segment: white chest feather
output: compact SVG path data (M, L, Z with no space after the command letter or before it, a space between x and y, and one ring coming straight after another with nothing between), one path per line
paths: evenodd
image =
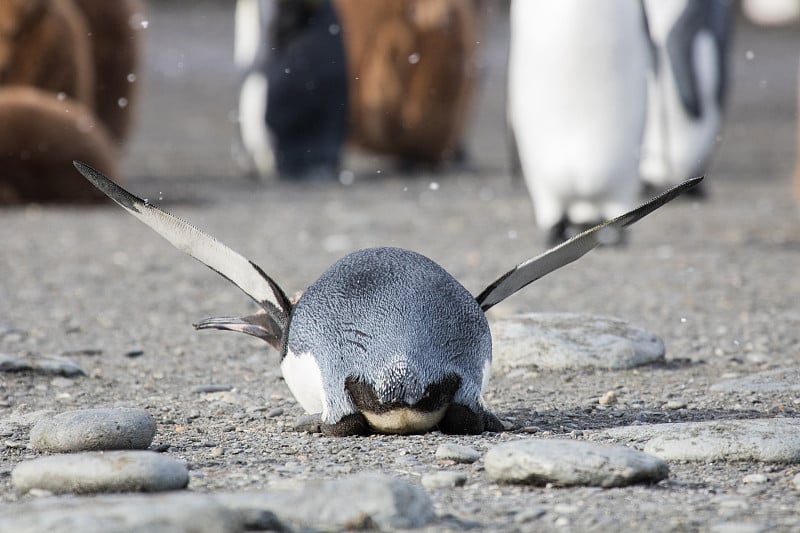
M294 397L307 412L313 414L320 413L325 414L323 410L326 403L325 392L321 371L314 357L309 353L294 354L290 349L281 364L281 371L288 386Z

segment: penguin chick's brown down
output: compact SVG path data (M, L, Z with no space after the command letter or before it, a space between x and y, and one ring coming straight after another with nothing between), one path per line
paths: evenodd
M223 275L259 304L262 310L251 316L207 319L195 325L197 329L213 328L237 331L260 337L281 352L281 371L292 393L307 412L320 415L322 433L339 436L372 433L418 433L437 429L449 434L473 434L504 429L500 420L487 409L481 397L489 378L492 340L484 312L535 280L581 257L602 242L604 230L628 226L700 182L702 178L691 179L669 190L636 209L589 230L510 270L475 298L437 263L412 251L383 247L355 251L336 262L305 290L296 303L290 302L281 288L255 264L189 224L127 192L99 172L77 161L74 166L97 188L181 250Z
M71 0L82 14L86 22L96 85L93 109L116 142L120 143L126 139L130 130L136 102L143 33L144 7L140 0Z
M69 163L76 158L82 158L109 172L118 172L116 149L103 127L85 105L67 98L61 100L54 94L31 87L0 88L0 205L30 202L70 202L95 201L103 197L98 191L76 176Z
M92 106L94 101L94 68L92 64L88 30L82 15L71 0L2 0L0 4L0 86L24 85L37 87L55 94L61 93L86 105Z

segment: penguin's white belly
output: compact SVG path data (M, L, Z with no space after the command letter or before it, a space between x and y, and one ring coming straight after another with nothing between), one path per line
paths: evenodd
M547 3L518 0L512 4L512 34L509 67L509 115L517 143L521 165L536 205L537 219L542 227L555 223L573 199L615 201L617 210L623 210L634 201L638 180L638 155L644 128L647 92L646 80L648 46L640 7L635 3L615 1L591 2L568 0Z
M326 403L325 392L321 370L312 354L308 353L295 354L289 349L281 364L281 370L288 387L295 398L306 411L311 414L322 413L324 418L324 407Z

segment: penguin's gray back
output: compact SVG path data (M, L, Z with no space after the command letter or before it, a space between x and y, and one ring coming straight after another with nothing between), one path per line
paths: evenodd
M422 406L424 411L440 410L448 406L440 404L443 399L434 397L444 392L470 406L479 402L484 376L491 359L491 339L487 321L477 301L463 286L435 262L417 253L401 249L383 247L357 251L337 261L303 293L292 313L284 359L310 356L318 366L323 395L321 399L323 420L332 424L343 416L366 409L352 394L354 384L371 391L382 405L391 408ZM301 388L307 376L285 376L291 389Z

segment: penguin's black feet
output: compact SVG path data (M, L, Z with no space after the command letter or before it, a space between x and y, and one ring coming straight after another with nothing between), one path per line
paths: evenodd
M322 423L320 427L323 435L335 437L354 436L360 436L369 435L371 431L364 415L359 412L343 416L338 422L331 424Z
M572 223L565 218L549 229L546 237L548 246L556 246L571 238L576 236L604 222L599 220L595 223ZM624 228L619 228L609 226L601 229L599 235L599 246L624 246L627 242L627 236Z
M462 435L469 434L479 434L485 431L494 432L503 432L505 428L502 422L494 415L490 412L484 410L476 411L462 404L453 403L448 407L443 418L438 425L438 429L446 434Z

